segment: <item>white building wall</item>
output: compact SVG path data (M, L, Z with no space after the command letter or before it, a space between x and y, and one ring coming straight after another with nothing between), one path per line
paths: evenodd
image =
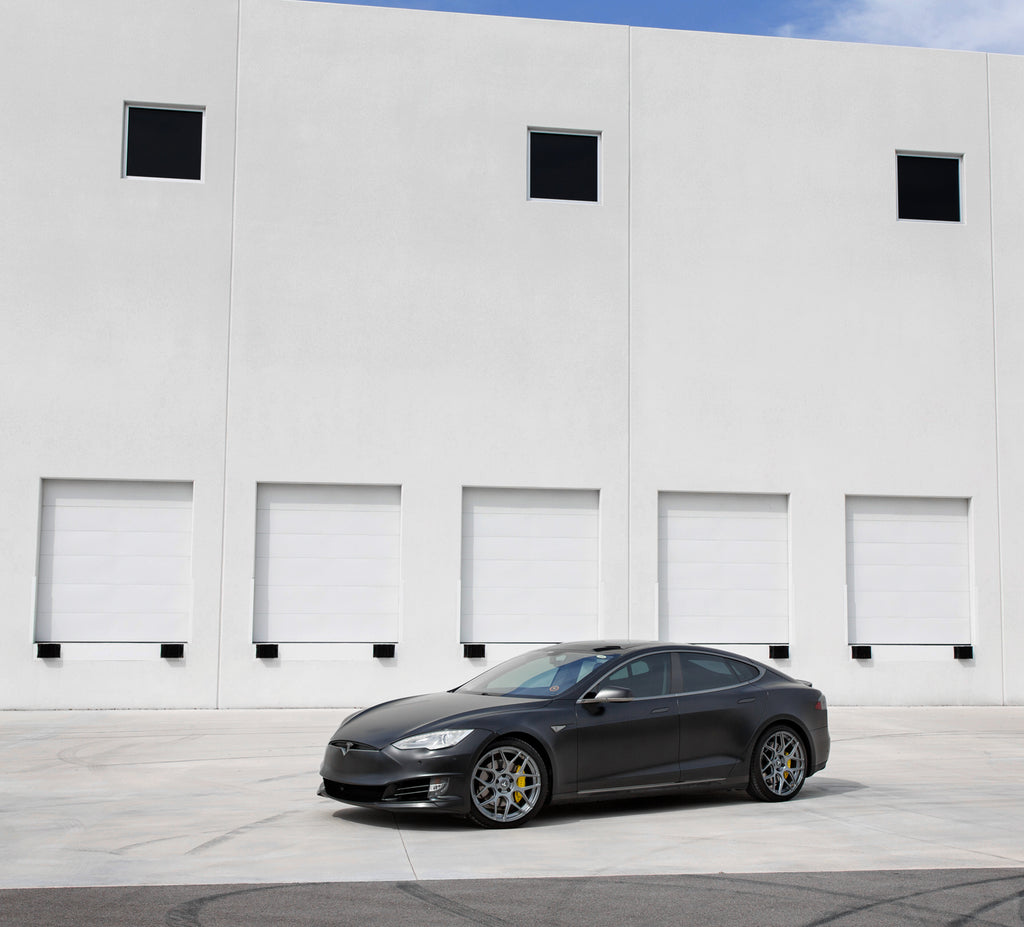
M993 253L993 300L996 352L995 383L998 401L999 498L1000 565L1002 584L1002 615L1004 696L1007 703L1024 704L1024 678L1019 670L1020 655L1024 653L1024 365L1020 364L1024 351L1024 225L1019 212L1024 199L1024 127L1020 115L1024 94L1024 57L993 55L988 57L990 88Z
M0 78L27 92L4 94L0 172L4 267L1 410L6 440L0 476L0 707L351 705L452 685L518 648L489 645L484 662L463 659L460 635L461 505L464 487L582 490L599 492L599 630L604 637L657 637L658 493L754 493L788 497L791 658L779 668L825 684L833 703L1021 703L1024 688L1007 669L1024 644L1022 607L1024 404L1021 244L1024 58L263 0L48 2L13 0L0 9ZM31 646L42 479L188 481L194 490L192 619L185 659L171 662L117 648L40 661ZM396 657L373 660L368 642L308 642L275 660L256 660L253 632L257 484L390 485L401 489L400 608ZM846 496L968 498L973 562L972 661L954 661L948 647L876 646L871 662L851 660L845 610ZM123 179L119 170L124 101L206 107L204 177L200 183ZM528 127L600 132L600 203L527 200ZM963 155L963 223L896 220L896 151ZM737 648L766 659L764 645Z
M88 4L10 0L0 8L0 119L5 125L0 150L0 247L3 258L0 407L3 436L0 474L0 707L215 706L218 647L227 322L230 276L237 6L233 0L210 0L198 8L172 0L141 4L125 0ZM61 662L37 660L33 644L33 607L42 479L177 480L194 483L192 630L184 661L160 661L158 649L141 658L132 650L110 644L99 659L84 659L68 644ZM207 107L204 179L198 183L121 178L123 112L126 101Z
M639 638L653 634L658 491L785 493L790 496L792 589L791 660L781 666L799 676L825 680L840 700L861 703L998 700L1002 697L994 436L986 56L974 54L633 29L631 289L631 633ZM969 666L954 662L949 648L877 648L869 665L850 660L845 609L845 500L847 494L958 497L973 500L976 660ZM965 211L962 224L896 220L895 151L963 153Z
M222 704L362 702L451 685L480 671L461 656L459 595L462 487L585 489L601 491L602 633L626 634L626 517L628 34L623 28L262 0L242 4L235 253L229 417ZM307 662L258 663L251 644L252 502L257 481L398 484L402 489L402 610L396 659L373 662L367 646L331 645L309 653ZM601 204L527 201L527 129L535 126L601 131ZM509 653L510 647L489 647L488 659Z

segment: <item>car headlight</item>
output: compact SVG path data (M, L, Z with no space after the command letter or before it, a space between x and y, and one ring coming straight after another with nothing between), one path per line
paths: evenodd
M415 735L403 739L393 744L395 748L404 750L417 749L438 750L456 745L473 732L471 728L466 730L444 730Z

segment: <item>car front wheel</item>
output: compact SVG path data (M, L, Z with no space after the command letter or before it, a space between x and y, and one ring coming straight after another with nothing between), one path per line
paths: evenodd
M751 797L762 801L777 802L790 800L800 791L806 778L807 752L802 740L790 727L776 726L766 731L758 740L753 753L747 790Z
M524 824L538 812L545 802L549 786L546 766L538 753L532 746L518 739L506 738L490 744L476 760L471 777L471 797L470 819L480 826L490 828L508 828Z

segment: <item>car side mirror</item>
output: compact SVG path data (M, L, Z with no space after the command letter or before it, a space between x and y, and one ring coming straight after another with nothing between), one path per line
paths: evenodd
M594 695L589 694L581 700L582 704L618 703L631 702L634 698L632 691L626 688L615 686L607 686L602 688Z

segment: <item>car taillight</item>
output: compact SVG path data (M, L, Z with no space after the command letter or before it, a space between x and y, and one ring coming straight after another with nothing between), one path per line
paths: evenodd
M827 701L825 696L821 695L815 705L815 710L827 711Z

